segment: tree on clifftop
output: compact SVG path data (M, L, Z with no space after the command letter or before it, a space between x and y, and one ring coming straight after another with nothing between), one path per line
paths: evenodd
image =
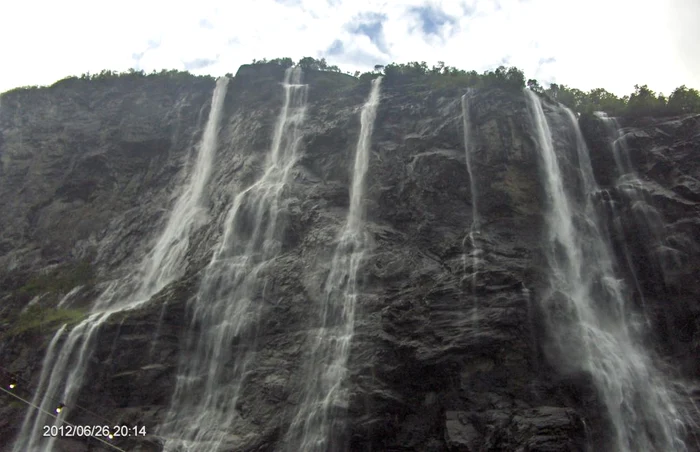
M682 85L675 89L668 99L668 109L673 114L682 114L700 111L700 94L697 89L688 88L684 85Z

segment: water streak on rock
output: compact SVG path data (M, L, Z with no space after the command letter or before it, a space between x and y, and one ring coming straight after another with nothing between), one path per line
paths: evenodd
M473 159L474 147L471 141L471 126L468 96L471 94L468 92L461 97L461 102L463 126L464 144L467 170L469 175L470 183L470 190L472 210L472 221L469 232L463 241L463 249L466 244L466 239L469 239L471 250L471 278L472 296L474 305L473 314L473 321L474 327L478 332L478 306L476 290L478 271L478 264L483 251L480 247L477 239L481 231L480 220L478 210L478 204L477 185L475 179L473 164ZM466 272L467 266L467 254L463 252L463 266Z
M262 175L256 182L235 196L225 222L223 237L204 273L198 293L189 306L192 317L179 368L176 385L167 416L159 431L165 442L165 451L214 451L240 449L237 442L253 429L238 413L237 403L257 347L258 323L260 308L265 301L266 267L281 253L284 228L282 200L294 166L300 157L298 150L302 136L301 127L305 119L308 86L301 83L301 69L288 68L283 82L284 101L272 138L272 143Z
M670 451L685 450L679 425L682 417L674 401L675 395L644 349L638 343L634 330L626 321L628 309L622 284L613 271L613 260L606 241L601 233L590 196L575 192L576 183L565 184L562 166L564 150L554 148L553 135L540 98L533 92L526 90L528 105L534 124L549 203L545 218L548 230L548 242L545 250L550 269L549 279L550 291L543 301L550 333L559 353L557 358L563 367L589 373L612 422L614 449L621 452L666 450ZM552 114L564 115L576 133L576 158L569 156L569 161L578 161L578 177L582 180L581 188L584 192L596 189L586 146L581 137L577 121L570 111L557 106Z
M59 399L66 406L54 421L53 425L61 425L71 412L71 406L75 404L86 373L88 361L93 351L97 334L103 324L112 314L136 308L142 305L169 283L182 276L189 235L194 229L202 224L202 195L208 181L214 154L217 144L218 126L229 79L224 77L219 79L213 94L210 115L190 179L179 196L165 226L151 251L136 270L120 280L111 282L95 301L87 318L71 329L64 338L66 327L59 329L52 340L45 357L40 378L40 383L34 398L44 411L53 412ZM52 425L52 418L42 412L31 409L26 414L22 428L14 444L13 452L53 451L58 437L43 437L43 425Z
M368 169L371 140L379 100L381 77L373 80L369 96L361 111L361 128L357 145L350 197L350 204L345 224L338 238L338 244L332 259L330 271L326 279L320 307L321 327L311 335L310 356L306 365L304 395L288 432L285 449L290 452L300 451L323 452L331 450L341 452L348 449L347 424L345 418L348 401L347 365L353 334L356 304L358 295L358 271L367 247L367 240L364 228L364 209L365 177Z

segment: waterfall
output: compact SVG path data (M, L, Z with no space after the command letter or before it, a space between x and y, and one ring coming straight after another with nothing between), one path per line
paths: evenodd
M576 134L578 170L585 193L571 193L576 184L565 184L561 165L563 150L555 152L552 133L540 99L534 92L526 90L526 98L535 129L544 177L544 185L549 202L545 216L548 232L545 251L549 267L549 293L543 294L542 301L551 337L558 352L557 359L563 367L575 371L583 371L590 375L611 422L614 448L618 452L669 451L686 450L681 433L682 417L674 402L675 395L667 383L664 375L656 369L626 320L629 314L625 301L624 287L614 273L614 262L608 244L601 233L590 195L597 188L592 174L588 152L574 116L569 110L558 107L554 114L563 115Z
M358 295L357 273L367 247L367 242L364 229L364 212L363 201L371 140L380 94L381 77L373 80L369 96L361 111L361 127L356 149L354 170L350 195L350 205L345 224L340 233L324 288L320 306L321 327L311 335L311 353L305 368L305 385L302 399L290 426L285 443L285 450L292 452L302 451L309 452L342 451L348 448L345 417L348 403L347 365L354 328L355 307Z
M616 119L608 117L604 112L596 112L596 116L601 120L606 127L618 173L618 178L615 184L616 192L631 208L631 213L638 228L637 234L642 238L639 240L649 257L661 256L663 259L654 259L654 269L664 282L668 282L669 271L672 267L680 265L676 260L676 250L669 242L662 217L656 209L647 193L650 182L643 181L636 172L631 158L626 136L622 131ZM629 270L635 271L634 267Z
M84 287L83 285L78 285L72 289L65 295L63 296L56 306L57 308L61 308L70 304L71 299L77 295Z
M219 122L229 78L218 78L213 95L208 121L190 179L179 196L163 230L153 248L136 270L121 280L112 282L95 301L87 318L71 329L64 339L66 327L59 329L53 338L45 356L37 390L34 396L36 403L45 411L53 412L58 400L66 405L55 420L42 412L31 409L27 411L22 427L13 447L13 452L53 451L56 439L42 437L42 425L60 425L69 415L71 405L76 401L87 370L87 361L93 352L96 338L101 325L114 313L136 308L149 300L152 296L181 275L190 233L201 224L203 193L209 177L213 155L216 149ZM43 396L38 394L44 389Z
M192 317L179 368L174 392L166 418L158 431L165 441L164 450L207 451L230 450L229 442L234 442L255 428L250 425L243 425L240 437L233 431L235 424L248 422L237 414L237 404L247 371L256 351L258 314L265 297L265 270L269 263L281 253L284 223L280 217L282 194L290 179L291 171L299 158L298 149L301 139L301 128L306 114L307 85L301 85L301 69L288 68L283 81L284 103L278 118L263 174L256 182L235 196L227 216L222 239L205 271L197 294L190 303L189 309Z
M630 176L638 182L638 178L632 167L624 137L621 132L619 124L615 118L609 118L605 112L594 112L595 116L602 122L606 129L610 144L610 151L614 157L620 178L616 186L622 195L630 197L630 204L634 205L640 202L645 202L642 194L633 187L638 184L629 187L626 183ZM627 235L622 222L622 213L618 208L616 200L612 198L609 191L605 190L604 204L608 211L608 215L617 235L622 238L622 252L624 256L626 266L633 280L635 289L638 295L642 310L642 315L647 326L651 326L646 309L646 303L636 266L627 243ZM651 222L642 212L642 217L637 216L637 224L647 225ZM648 211L643 208L643 212Z
M176 202L165 229L156 244L149 258L145 260L142 291L148 294L154 294L168 283L183 275L183 260L189 246L189 238L192 231L197 228L206 224L207 220L206 210L201 201L211 173L214 156L218 141L218 131L229 79L225 77L220 77L217 82L208 119L204 131L200 147L190 180Z
M480 220L477 205L477 192L476 183L473 170L473 149L470 138L471 128L469 104L468 97L471 93L469 91L461 97L464 143L467 169L470 181L470 190L472 210L472 221L469 232L463 241L462 245L464 250L466 238L470 240L472 262L471 273L471 277L472 297L474 301L473 318L473 327L478 330L478 307L476 291L476 284L477 280L479 259L482 254L482 252L476 239L480 232ZM467 264L467 254L463 252L463 266L466 274Z
M29 411L25 416L20 431L20 435L12 451L21 450L35 450L38 446L30 444L26 436L31 432L36 433L46 419L45 417L38 415L33 419ZM56 356L56 348L60 339L68 326L64 324L54 335L47 348L42 364L42 369L48 369L52 366ZM41 391L45 389L49 372L42 371L40 375L39 381L31 402L33 406L38 406L41 402ZM18 449L18 445L23 438L27 447L23 449Z

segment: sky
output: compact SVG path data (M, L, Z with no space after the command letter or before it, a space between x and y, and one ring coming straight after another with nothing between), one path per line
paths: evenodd
M54 1L10 0L0 3L0 92L25 85L48 85L67 76L109 69L122 71L131 68L146 70L176 69L217 76L236 72L239 66L261 58L290 57L297 60L305 56L324 59L346 71L366 71L393 62L425 61L431 66L441 60L451 66L481 72L501 66L516 66L543 85L558 83L585 90L602 87L621 96L633 92L635 84L646 84L653 90L668 95L680 84L700 89L700 0L295 0L201 0L182 2L151 0L108 2L73 0Z

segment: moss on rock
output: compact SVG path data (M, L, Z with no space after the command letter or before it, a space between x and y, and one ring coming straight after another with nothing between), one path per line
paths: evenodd
M62 294L68 292L76 286L90 284L94 283L94 270L89 262L85 261L61 266L45 274L38 274L31 277L28 282L19 289L21 295L36 296L43 293Z
M5 336L14 336L25 333L31 333L43 330L54 330L59 326L66 323L70 325L76 324L85 318L85 311L78 309L44 308L39 305L33 305L24 310L12 323L11 327L5 334Z

